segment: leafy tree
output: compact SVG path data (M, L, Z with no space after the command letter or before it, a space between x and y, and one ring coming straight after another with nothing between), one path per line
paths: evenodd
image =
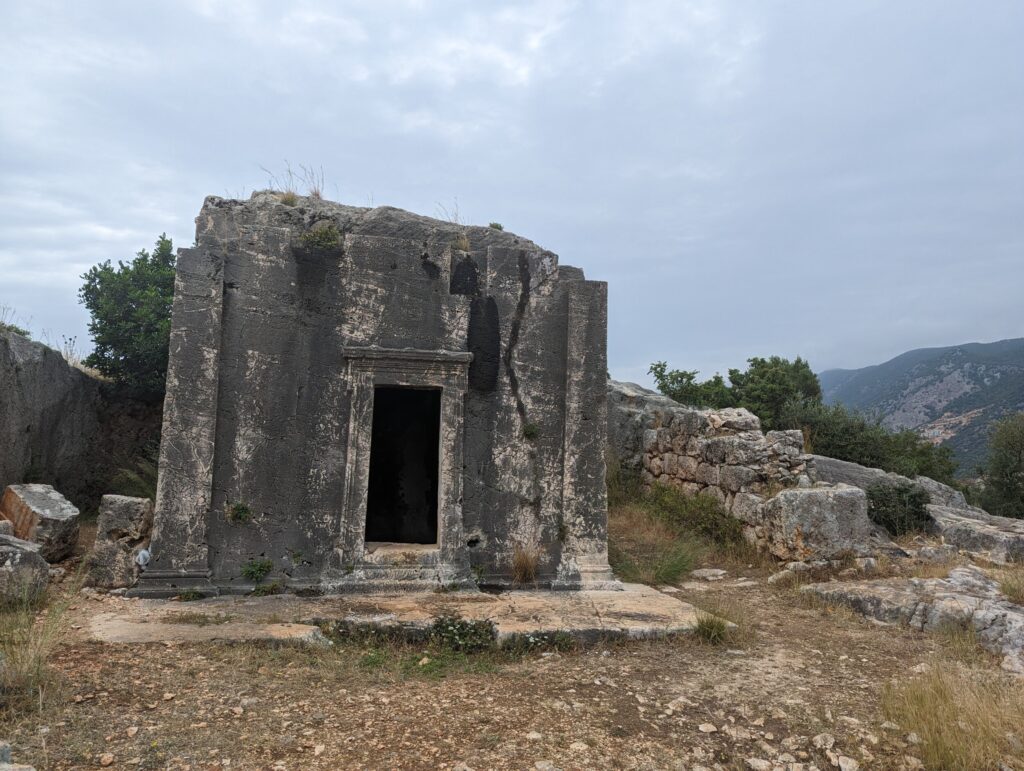
M141 398L156 400L164 394L168 355L171 305L173 298L175 263L171 239L161 234L152 253L142 249L130 263L119 262L115 269L109 260L95 266L82 276L84 283L79 292L80 301L88 308L92 319L88 328L96 345L84 362L124 387L127 391Z
M666 361L652 363L649 372L655 379L658 388L661 393L680 403L700 407L719 408L733 406L733 396L721 375L717 374L709 380L702 383L696 381L697 371L668 370Z
M989 442L989 451L982 495L982 506L990 513L1001 516L1024 518L1024 411L995 423Z
M737 404L748 409L759 417L767 430L780 427L780 419L785 406L794 401L820 404L822 395L819 381L807 362L799 357L792 361L776 356L767 359L755 357L748 360L748 368L746 373L734 368L729 370L729 379L733 396Z
M697 371L668 370L666 362L656 362L649 367L660 392L681 403L701 407L721 408L735 406L744 407L757 414L766 428L776 428L783 408L792 401L821 402L821 389L816 376L805 361L799 357L791 362L776 355L768 359L757 357L748 360L748 368L746 373L734 368L729 371L729 386L719 374L704 382L697 382Z
M879 421L851 411L839 404L831 405L794 401L785 406L780 417L779 429L802 429L805 439L805 451L901 474L910 477L922 475L953 485L956 465L950 448L931 444L912 431L890 432Z

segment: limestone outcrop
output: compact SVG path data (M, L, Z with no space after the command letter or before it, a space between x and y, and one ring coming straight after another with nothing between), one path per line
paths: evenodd
M1007 563L1024 559L1024 520L994 516L977 507L969 505L961 492L949 486L924 476L910 478L853 463L820 456L813 456L813 468L817 479L824 482L850 484L866 490L876 484L898 484L902 483L916 485L928 492L931 503L926 507L937 532L946 544L981 558L998 563Z
M935 631L947 625L969 625L976 631L979 641L985 648L1003 656L1002 668L1024 675L1024 607L1012 603L1000 593L998 583L975 566L953 568L947 578L915 579L884 579L862 582L832 582L807 585L803 590L830 603L845 605L868 617L884 623L899 623L926 631Z
M852 486L842 484L834 486L819 486L784 490L753 508L753 531L758 543L779 559L790 561L817 560L834 560L849 556L866 557L894 547L888 535L868 519L867 497L863 490Z
M152 528L154 511L153 504L149 499L115 495L104 495L101 501L97 525L97 533L93 548L87 560L87 571L86 584L107 589L129 587L135 583L138 573L136 558L139 552L148 546Z
M47 586L49 575L49 566L40 554L38 545L8 535L0 535L0 604L30 602L37 598Z
M39 544L41 556L49 563L59 562L71 555L77 543L79 528L78 518L79 510L50 485L37 484L8 485L0 501L0 518L12 522L15 537Z

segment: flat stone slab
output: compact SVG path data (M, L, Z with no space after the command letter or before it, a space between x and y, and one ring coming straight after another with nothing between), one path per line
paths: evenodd
M975 507L968 506L957 508L938 505L928 505L927 509L942 536L944 542L976 556L998 563L1011 563L1024 559L1024 520L995 516Z
M827 602L846 606L867 617L880 622L904 624L924 631L935 631L948 624L969 624L976 631L979 643L988 650L1003 656L1002 669L1024 675L1024 607L1010 602L999 590L999 584L974 565L952 569L947 578L917 579L882 579L866 581L817 583L805 586L802 590Z
M583 642L612 637L641 638L656 637L689 632L695 628L699 611L694 606L644 585L625 583L622 591L514 591L497 594L465 591L443 593L423 592L394 595L340 595L309 598L286 595L259 597L222 596L190 602L105 598L103 611L90 616L87 629L89 637L107 643L137 643L258 640L324 643L317 623L330 622L353 628L371 628L412 634L425 631L441 615L494 622L499 641L520 635L564 632Z

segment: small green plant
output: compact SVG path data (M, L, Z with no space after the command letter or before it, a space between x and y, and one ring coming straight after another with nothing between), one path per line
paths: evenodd
M563 652L574 650L579 645L569 632L561 631L554 632L535 632L511 635L502 641L500 647L502 652L515 656L524 655L535 651L553 650Z
M386 667L388 663L388 654L383 650L379 648L373 648L362 655L358 660L358 666L362 669L374 671L382 669Z
M301 235L300 240L304 247L312 251L323 252L332 252L340 248L342 244L342 235L336 226L332 222L315 226Z
M466 653L473 653L491 649L495 646L496 630L493 623L488 620L469 620L457 616L443 615L435 620L430 629L429 639L436 646L450 650Z
M200 600L204 596L199 591L193 590L187 590L176 595L179 602L191 602Z
M907 533L927 531L931 525L931 519L926 508L930 499L928 493L920 486L904 482L894 484L880 483L868 487L868 515L873 522L883 527L893 536L899 536Z
M269 574L273 567L273 561L267 558L251 559L242 566L241 573L243 577L255 583L260 583Z
M279 194L279 199L281 203L287 206L295 206L298 202L298 196L296 192L291 190L287 190Z
M236 524L248 523L252 520L254 515L251 509L247 504L240 502L228 503L225 512L225 518L230 522Z
M531 423L527 423L523 428L523 437L529 441L535 441L540 435L539 427L535 424Z
M498 222L492 222L488 224L490 228L500 231L505 230L502 224Z
M727 622L723 619L707 613L700 612L698 615L694 632L698 639L707 644L712 645L719 645L725 642L728 636L729 628Z
M279 582L275 581L270 583L257 585L252 592L253 596L268 596L280 594L284 591L283 587Z

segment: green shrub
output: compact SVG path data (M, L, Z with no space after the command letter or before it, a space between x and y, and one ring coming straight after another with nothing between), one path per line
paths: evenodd
M698 613L696 625L694 631L699 640L711 645L719 645L725 642L728 636L729 629L728 624L724 619L718 617L704 612Z
M780 428L802 430L805 438L805 451L888 471L911 477L921 475L952 485L956 466L950 448L932 444L911 431L891 432L884 428L879 421L851 411L843 406L791 401L783 410L780 417Z
M94 350L83 362L139 398L156 401L163 397L165 388L175 271L172 240L161 234L152 253L142 249L130 263L119 262L116 269L107 261L95 266L82 276L84 283L79 292L80 299L91 315L89 330L94 342Z
M502 224L497 222L492 222L488 224L490 228L500 231L501 231L505 230Z
M270 572L273 568L273 564L272 560L265 558L260 559L252 559L242 566L241 573L243 577L255 583L260 583Z
M301 235L300 240L303 246L311 251L322 252L332 252L338 250L342 244L342 235L336 226L332 222L322 226L312 228Z
M536 424L528 423L523 428L523 437L529 441L535 441L539 436L539 428Z
M254 515L251 509L247 504L240 502L236 502L228 504L225 510L225 518L230 522L238 524L245 523L251 521Z
M743 523L728 513L718 499L703 493L693 496L689 496L674 488L663 484L654 484L642 497L648 507L652 508L657 517L671 526L678 532L692 532L718 544L728 544L737 543L743 540Z
M897 484L879 483L867 488L869 518L875 523L883 527L893 536L897 536L912 532L924 532L930 528L931 520L926 508L930 500L928 492L919 486L902 482Z
M493 648L495 644L496 630L493 623L488 620L474 621L455 616L443 615L435 620L431 627L429 637L432 643L442 648L467 653L477 652Z
M279 582L275 581L270 583L257 585L252 592L253 596L268 596L280 594L285 590Z
M982 506L990 513L1002 516L1024 518L1024 411L996 422L993 426L988 448L988 460L984 475L984 482L980 496Z

